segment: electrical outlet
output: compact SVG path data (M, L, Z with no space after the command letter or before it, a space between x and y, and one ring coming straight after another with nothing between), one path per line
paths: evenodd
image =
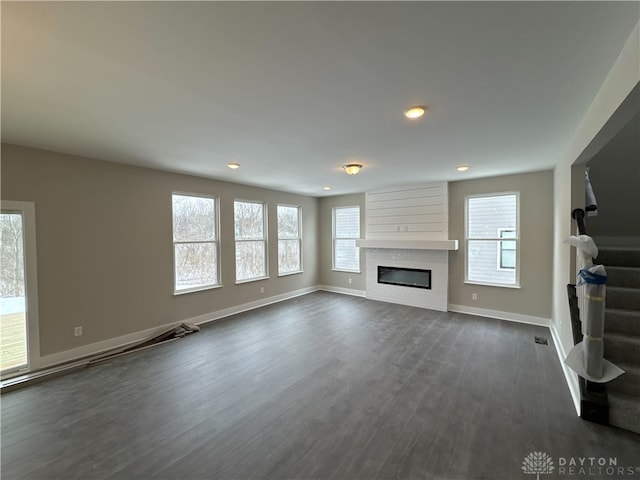
M79 326L74 328L74 336L82 336L83 333L82 328L83 327Z
M260 293L264 293L264 287L260 287Z
M348 283L351 284L352 284L352 278L348 278Z
M472 300L474 300L474 301L478 299L478 297L477 293L472 293Z

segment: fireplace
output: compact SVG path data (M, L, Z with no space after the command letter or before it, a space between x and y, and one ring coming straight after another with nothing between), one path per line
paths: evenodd
M431 289L431 270L411 268L403 268L377 265L377 279L378 283L426 289Z
M447 311L448 303L448 250L440 250L389 248L379 248L365 247L366 271L366 297L375 300L431 309L441 311ZM379 273L383 273L381 283L379 279Z

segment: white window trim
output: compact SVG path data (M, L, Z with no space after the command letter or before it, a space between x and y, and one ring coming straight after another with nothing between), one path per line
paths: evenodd
M268 250L269 252L268 237L268 205L266 201L256 200L252 200L241 198L234 198L234 264L236 272L235 275L235 283L236 285L269 279L269 257ZM235 203L237 202L259 204L263 206L263 239L261 240L239 240L235 238ZM265 275L261 276L248 278L239 280L237 277L236 248L238 242L257 242L262 241L264 244L264 252Z
M294 271L281 273L279 269L279 261L278 264L278 277L299 274L304 272L303 261L303 249L302 216L302 206L298 205L286 204L277 204L276 207L276 224L278 220L277 209L279 207L284 207L297 208L298 212L298 239L300 256L299 263L300 266L298 270ZM279 240L294 240L296 239L285 238L281 239L279 235L279 225L277 225L278 246L279 248ZM278 252L278 260L279 258L279 250Z
M361 273L361 268L355 269L337 268L335 264L336 240L351 240L351 238L344 237L336 238L336 210L340 209L355 208L359 209L359 236L361 236L362 218L362 207L359 205L346 205L344 206L337 206L332 208L332 266L331 270L335 272ZM361 258L361 251L359 247L355 247L358 249L358 264L360 268L362 263Z
M174 219L173 210L173 204L171 204L172 234L173 276L173 296L177 296L197 292L215 289L223 287L221 275L220 262L221 258L220 221L220 206L219 197L214 195L179 191L172 191L171 198L173 202L173 195L197 197L210 199L214 199L215 229L215 236L216 240L212 241L201 241L195 242L179 241L177 242L173 240L173 223ZM205 285L186 289L176 290L176 264L175 245L184 243L216 243L216 277L218 281L216 284Z
M464 284L479 285L504 288L521 289L520 278L520 256L521 252L520 243L521 232L520 217L520 191L507 191L501 192L465 195L465 210L464 220L465 242L465 250L464 267L465 275ZM516 256L515 279L514 283L505 283L485 282L474 280L469 280L468 273L468 254L470 241L503 241L503 238L469 238L469 216L468 207L470 198L496 197L501 196L508 196L515 195L516 199L516 237L513 239L516 243ZM504 270L513 271L510 269L499 269Z

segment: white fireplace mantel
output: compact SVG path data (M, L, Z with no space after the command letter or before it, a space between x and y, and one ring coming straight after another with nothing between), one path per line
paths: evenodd
M356 242L356 246L362 248L402 249L438 250L458 250L458 240L407 240L385 239L358 239Z

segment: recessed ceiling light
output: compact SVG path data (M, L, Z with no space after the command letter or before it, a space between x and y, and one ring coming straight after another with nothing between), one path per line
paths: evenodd
M363 166L362 164L357 164L353 163L351 164L343 165L343 168L348 175L355 175L359 173Z
M462 172L467 171L469 168L469 166L465 165L461 165L456 168L458 170L456 171Z
M421 105L410 106L407 110L404 111L405 118L406 117L410 119L417 119L423 116L427 110L429 108L428 107Z
M237 169L241 166L237 163L228 163L227 166L232 169Z
M327 185L326 185L322 187L323 189L323 190L327 191L332 189L332 187Z

